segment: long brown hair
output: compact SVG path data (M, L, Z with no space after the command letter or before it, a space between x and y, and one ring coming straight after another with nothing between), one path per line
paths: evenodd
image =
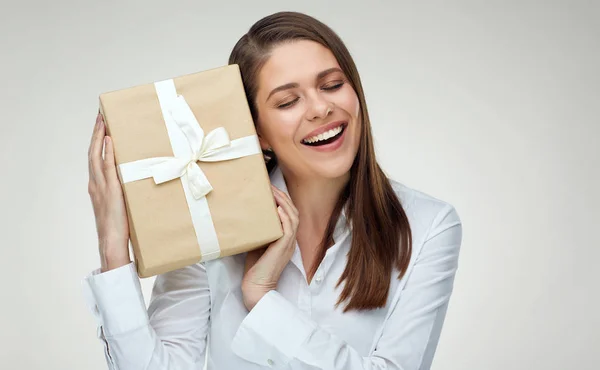
M411 257L412 243L411 229L405 212L388 179L376 161L370 122L361 81L353 59L343 42L333 30L313 17L297 12L279 12L260 19L234 46L229 59L229 64L239 64L251 112L256 122L258 115L255 99L258 87L258 74L269 57L270 51L280 43L298 40L308 40L316 42L330 49L358 96L361 108L362 130L358 152L351 169L350 180L342 192L329 220L319 251L319 255L309 274L313 275L326 254L326 249L333 244L333 233L341 212L345 209L348 226L351 225L352 239L346 267L337 284L345 283L337 304L348 301L343 311L372 309L386 306L392 271L395 266L399 271L399 279L405 274ZM267 164L270 171L275 166L277 160L273 153L264 153L269 156Z

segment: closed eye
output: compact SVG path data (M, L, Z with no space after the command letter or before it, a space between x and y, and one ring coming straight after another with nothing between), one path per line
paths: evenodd
M334 91L339 89L344 85L343 81L333 85L327 86L322 87L322 90L329 91ZM292 100L283 104L278 105L277 108L279 108L284 109L289 107L296 103L299 99L300 98L296 98Z
M344 83L345 82L339 82L341 83L337 83L337 84L321 88L324 90L329 91L331 91L336 90L342 87Z
M285 108L289 107L295 103L300 98L295 98L295 99L291 101L277 106L279 108Z

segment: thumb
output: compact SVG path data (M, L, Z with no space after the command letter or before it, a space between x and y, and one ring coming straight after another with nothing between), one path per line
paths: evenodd
M114 150L112 139L110 136L105 136L105 156L104 161L105 177L109 183L113 183L118 182L118 180L115 163Z

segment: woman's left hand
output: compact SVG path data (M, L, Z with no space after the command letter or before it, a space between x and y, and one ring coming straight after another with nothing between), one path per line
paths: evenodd
M250 311L265 294L272 290L276 289L279 278L281 274L293 255L296 243L296 234L299 222L298 211L288 196L276 187L272 186L277 208L284 233L282 237L265 248L255 250L248 252L245 263L245 268L244 275L241 286L243 295L243 300L246 308Z

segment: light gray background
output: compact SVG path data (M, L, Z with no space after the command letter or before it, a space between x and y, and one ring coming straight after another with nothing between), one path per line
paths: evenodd
M600 343L599 295L600 221L600 142L600 7L597 1L485 1L309 2L93 1L89 0L3 2L0 18L0 92L1 244L0 367L7 369L106 369L100 343L95 336L95 324L83 301L79 280L99 265L93 216L87 192L87 151L100 93L224 65L235 42L259 18L279 10L300 10L320 18L340 34L354 56L363 79L381 163L391 177L456 205L464 223L464 241L456 286L433 368L438 370L597 369ZM153 279L145 279L143 285L148 300Z

